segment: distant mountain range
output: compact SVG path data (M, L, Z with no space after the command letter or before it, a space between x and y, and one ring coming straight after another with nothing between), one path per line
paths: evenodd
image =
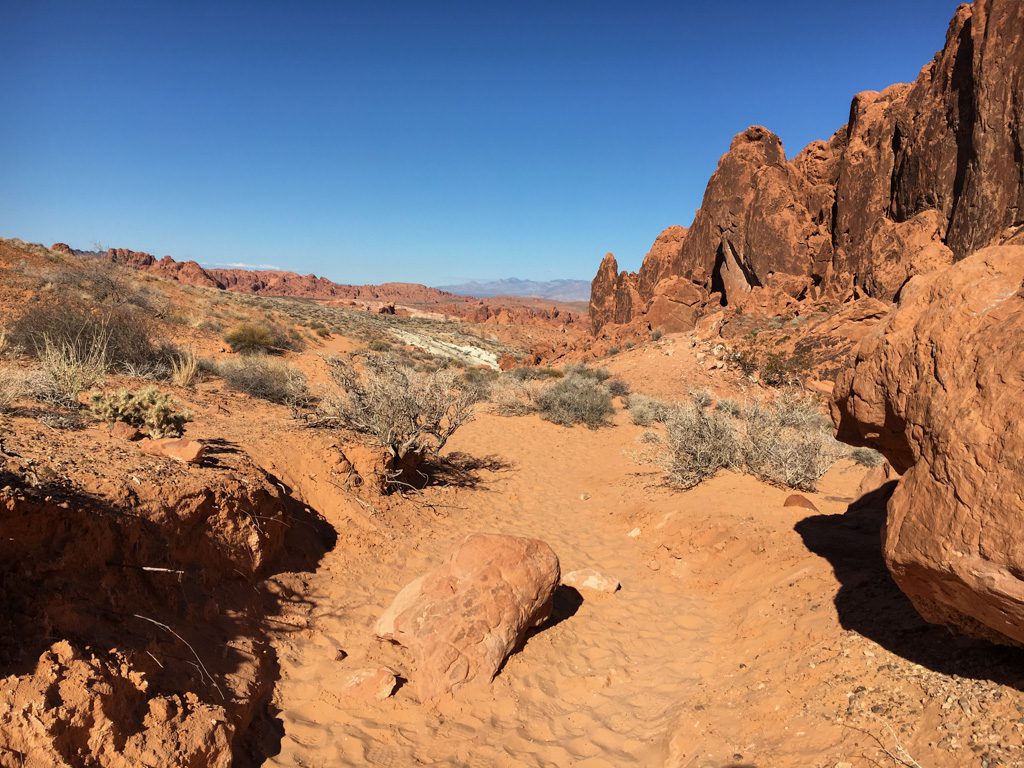
M587 301L590 297L591 286L590 281L566 279L539 281L515 278L507 278L491 281L480 282L474 281L456 285L438 286L439 289L455 294L483 298L488 298L500 296L527 297L566 302Z

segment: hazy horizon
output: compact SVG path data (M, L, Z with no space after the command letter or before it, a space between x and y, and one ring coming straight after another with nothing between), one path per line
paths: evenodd
M767 6L738 2L708 6L531 4L500 7L309 3L288 9L275 3L154 6L118 2L89 7L68 3L6 4L8 62L0 74L11 117L0 128L0 231L11 237L90 249L95 242L212 264L272 267L322 275L341 283L416 282L439 285L515 277L534 280L591 279L604 252L614 251L622 268L635 270L658 232L670 224L689 225L710 176L734 134L761 123L780 135L790 158L811 140L826 138L846 121L852 94L912 79L940 47L956 2L875 1L826 7L806 1Z

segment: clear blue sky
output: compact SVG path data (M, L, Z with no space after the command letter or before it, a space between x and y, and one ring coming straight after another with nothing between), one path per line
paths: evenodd
M709 176L733 135L752 124L763 124L781 135L789 156L844 124L853 93L912 79L941 46L956 3L948 0L805 0L638 3L634 2L397 3L377 2L0 2L4 44L0 69L0 235L90 248L96 242L213 263L276 265L352 283L403 280L435 284L506 276L591 278L603 253L613 250L624 268L636 269L657 233L668 224L690 224Z

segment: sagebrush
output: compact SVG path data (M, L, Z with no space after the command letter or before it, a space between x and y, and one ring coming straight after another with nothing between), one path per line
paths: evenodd
M349 361L334 357L328 361L336 390L324 400L321 409L326 417L342 426L366 435L395 461L401 461L412 454L422 457L438 455L455 432L474 417L474 406L479 400L479 391L467 386L454 369L442 368L430 372L418 371L391 355L370 355L365 358L361 368L357 368Z

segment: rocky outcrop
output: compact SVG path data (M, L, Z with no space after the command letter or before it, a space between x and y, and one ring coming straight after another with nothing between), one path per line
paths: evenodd
M901 291L899 306L888 321L862 342L854 367L844 372L836 383L834 413L840 440L879 448L897 472L904 473L889 501L883 553L894 579L927 620L999 642L1024 645L1024 429L1016 414L1024 380L1024 247L1004 246L983 249L946 270L911 280Z
M858 94L852 101L849 122L828 141L815 141L788 162L779 138L763 127L751 127L737 136L708 183L701 207L667 268L662 248L641 271L639 291L645 302L657 291L656 284L670 278L687 278L724 305L742 305L763 290L803 300L825 296L836 301L864 295L891 302L910 277L942 268L984 246L1014 241L1024 226L1024 100L1017 97L1024 91L1024 4L1010 0L979 0L956 10L944 46L913 83ZM649 306L609 304L607 298L591 316L595 331L612 322L630 322L644 316Z
M490 682L510 653L521 643L527 631L545 621L550 614L553 593L559 582L560 572L558 558L547 544L539 540L495 534L475 534L466 538L434 571L411 582L397 596L376 625L376 635L407 647L415 658L416 670L411 676L421 700L432 699L474 682Z

